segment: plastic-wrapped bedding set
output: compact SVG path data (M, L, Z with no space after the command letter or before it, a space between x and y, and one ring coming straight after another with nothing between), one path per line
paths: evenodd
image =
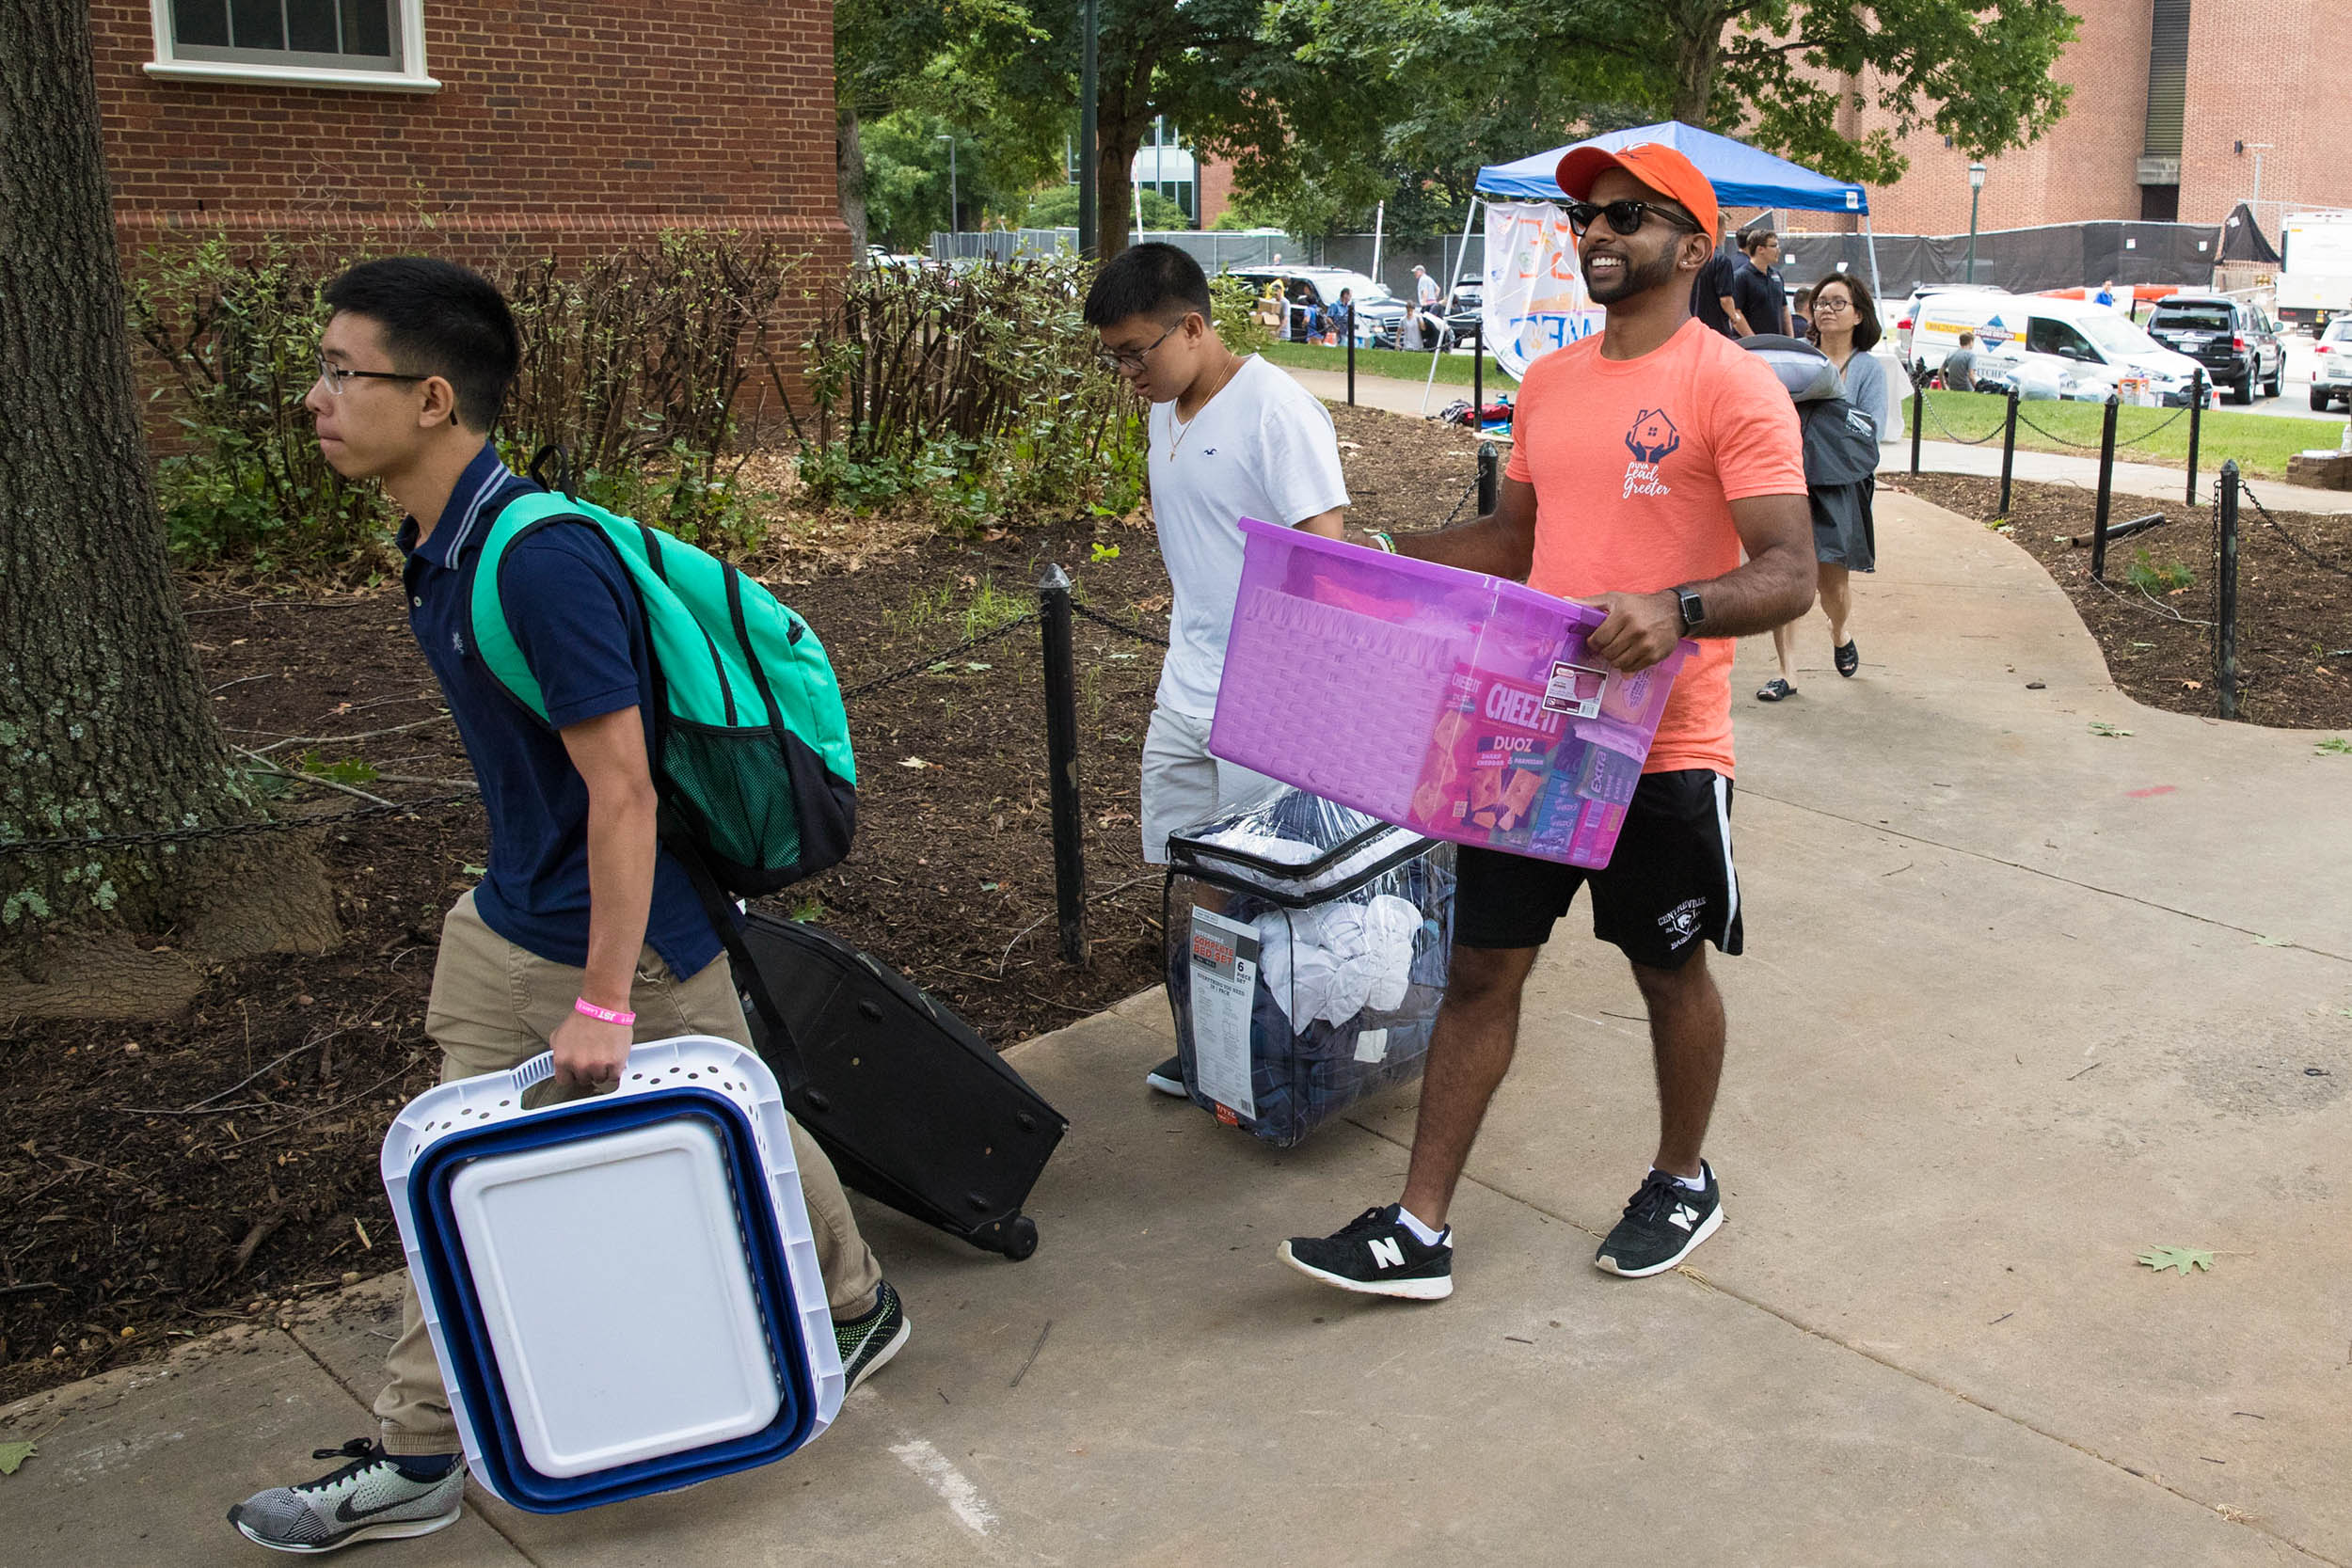
M1186 1086L1196 1103L1261 1138L1285 1148L1361 1098L1420 1075L1448 974L1454 881L1454 848L1287 786L1172 836L1164 895L1167 977Z

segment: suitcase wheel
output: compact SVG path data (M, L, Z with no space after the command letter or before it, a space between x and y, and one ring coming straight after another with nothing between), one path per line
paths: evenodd
M1027 1259L1036 1252L1039 1243L1039 1232L1035 1222L1025 1214L1018 1214L1007 1223L999 1249L1009 1260L1019 1261Z

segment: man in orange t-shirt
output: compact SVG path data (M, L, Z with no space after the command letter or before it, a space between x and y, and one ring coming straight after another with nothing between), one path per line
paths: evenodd
M1711 184L1679 151L1647 142L1620 150L1573 149L1559 165L1588 294L1605 309L1605 331L1537 359L1520 386L1513 451L1495 512L1460 528L1382 542L1406 555L1503 577L1608 610L1589 646L1628 672L1660 663L1684 636L1700 640L1677 676L1610 865L1597 871L1470 847L1460 849L1452 974L1428 1053L1413 1151L1402 1202L1369 1212L1333 1236L1286 1241L1280 1258L1313 1276L1349 1291L1430 1300L1451 1294L1450 1202L1489 1101L1512 1061L1522 990L1538 952L1581 886L1592 886L1595 934L1623 951L1647 1004L1661 1105L1661 1136L1649 1173L1595 1259L1602 1270L1640 1277L1671 1269L1721 1224L1720 1188L1701 1151L1724 1055L1724 1014L1704 945L1737 956L1743 929L1728 831L1733 760L1729 681L1733 638L1768 631L1811 607L1816 572L1796 409L1769 367L1689 315L1692 282L1710 253L1718 209Z

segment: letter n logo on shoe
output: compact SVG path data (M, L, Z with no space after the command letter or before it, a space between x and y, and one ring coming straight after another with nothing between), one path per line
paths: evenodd
M1375 1262L1386 1267L1400 1268L1404 1266L1404 1257L1400 1242L1392 1237L1371 1241L1368 1244Z

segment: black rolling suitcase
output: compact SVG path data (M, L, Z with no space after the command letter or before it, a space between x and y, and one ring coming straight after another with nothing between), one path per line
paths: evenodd
M955 1015L899 974L827 932L754 911L744 918L735 959L755 1044L776 1069L789 1111L823 1148L847 1184L906 1214L1013 1259L1027 1258L1038 1246L1037 1227L1021 1210L1038 1176L1067 1130L1067 1121ZM771 1006L783 1022L785 1041L778 1041Z

